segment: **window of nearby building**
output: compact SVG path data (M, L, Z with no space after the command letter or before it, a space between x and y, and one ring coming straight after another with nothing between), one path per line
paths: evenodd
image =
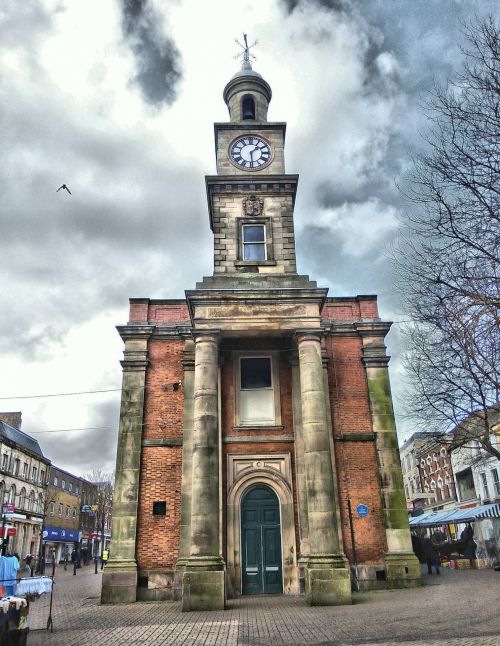
M61 518L62 518L63 512L63 504L61 503L59 503L58 510L58 517Z
M26 490L24 487L21 489L20 496L20 500L19 505L20 509L25 509L26 501Z
M72 492L73 488L73 486L72 482L69 482L68 484L68 488L69 492Z
M4 453L2 456L2 470L7 470L8 462L8 457L9 457L7 453Z
M32 480L35 481L36 481L37 473L37 467L32 467Z
M69 518L70 516L70 508L68 505L66 508L66 518Z
M15 503L16 493L16 489L15 485L11 485L11 487L9 491L9 494L8 503Z
M26 479L28 475L28 463L26 462L24 462L23 466L22 477Z
M57 476L54 476L53 481L54 486L58 486L58 480Z
M75 488L75 492L78 496L79 494L79 487L77 484Z
M484 492L485 498L489 498L489 490L488 485L487 476L485 472L481 472L480 475L481 480Z
M243 260L266 260L266 232L264 224L251 224L242 226Z
M495 467L494 469L491 470L491 472L492 478L495 491L495 496L500 496L500 483L498 471Z
M40 478L41 484L44 484L45 480L45 472L46 471L42 470L40 472Z
M14 475L17 477L19 475L20 467L20 459L16 458L14 464Z
M73 518L76 518L76 508L73 508Z
M64 489L65 489L65 484L66 484L64 479L62 479L61 482L61 488Z
M275 413L272 368L272 358L268 356L252 356L250 357L240 357L239 362L239 424L244 425L268 425L275 424Z
M53 517L55 512L55 502L53 501L51 501L49 507L49 513L51 517Z
M468 468L456 474L456 478L458 491L457 492L460 501L476 498L476 494L472 472L471 468Z
M30 492L29 499L29 504L28 506L30 511L35 511L35 493L33 490Z

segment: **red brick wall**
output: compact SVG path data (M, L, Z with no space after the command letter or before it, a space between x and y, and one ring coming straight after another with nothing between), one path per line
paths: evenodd
M329 395L332 408L332 421L345 553L352 562L352 539L349 522L347 497L350 496L353 519L356 549L358 563L374 563L382 561L385 550L385 535L379 486L379 479L374 442L346 441L335 440L336 436L372 432L372 426L368 395L365 369L361 359L362 342L358 337L327 337L325 343L327 354L330 359L328 370L329 378ZM366 504L369 510L368 516L359 519L355 510L359 503Z
M173 384L183 380L183 368L181 363L184 349L184 342L178 338L170 340L151 340L148 346L148 352L149 364L146 375L146 384L144 414L144 424L143 439L159 439L175 437L182 438L183 414L183 388L173 391Z
M181 493L181 480L182 446L174 447L143 447L141 461L141 481L139 489L139 510L137 544L137 561L140 569L162 568L173 569L179 554L180 507ZM153 501L167 501L167 516L152 516Z
M321 314L323 319L338 320L358 320L364 318L378 318L377 296L367 296L365 297L356 297L352 299L336 298L327 299Z
M149 447L142 448L141 467L141 480L139 490L139 509L137 547L137 556L139 568L143 569L158 568L173 568L178 557L182 466L182 446L161 446ZM183 379L183 369L181 363L185 343L177 338L171 340L154 340L149 343L149 363L146 378L143 439L156 440L176 438L181 439L183 434L183 388L173 391L172 384ZM167 516L153 516L152 511L153 501L167 501Z

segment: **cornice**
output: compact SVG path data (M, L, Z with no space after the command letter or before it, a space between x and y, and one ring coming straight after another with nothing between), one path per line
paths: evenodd
M127 325L116 326L117 331L124 342L128 340L149 338L153 332L155 326L150 324L125 324Z

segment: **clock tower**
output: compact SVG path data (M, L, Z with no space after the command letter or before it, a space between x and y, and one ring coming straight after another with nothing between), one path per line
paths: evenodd
M242 69L226 84L223 96L229 111L229 121L215 124L216 175L206 176L209 221L214 241L214 269L179 300L130 299L130 322L118 328L125 343L123 388L117 461L111 557L103 577L102 602L179 598L184 611L225 608L228 598L245 594L303 594L310 605L350 604L352 588L419 585L421 572L411 545L388 376L384 338L391 325L380 320L375 296L328 297L328 291L297 271L293 215L298 176L284 172L285 123L267 120L272 93L269 84L250 66L247 46Z

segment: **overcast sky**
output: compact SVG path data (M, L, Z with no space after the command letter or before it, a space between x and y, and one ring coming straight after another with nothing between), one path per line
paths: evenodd
M212 274L212 241L205 197L204 174L215 174L213 122L228 120L221 90L239 67L234 39L246 31L251 41L258 38L256 68L274 90L268 119L287 122L286 170L301 175L295 213L299 270L330 289L330 297L377 293L383 318L400 320L387 251L398 232L398 215L404 210L395 185L418 147L425 122L418 105L436 79L442 81L460 65L461 21L499 9L497 0L276 0L4 0L0 5L0 207L1 229L0 284L0 411L22 410L24 431L38 438L46 455L57 465L81 475L98 466L107 471L114 468L120 399L122 343L114 327L127 321L129 297L178 298L202 276ZM396 396L405 388L399 361L400 347L396 323L389 337L392 385ZM108 393L19 399L26 396L113 389ZM401 438L411 431L395 402ZM65 182L73 194L55 190Z

